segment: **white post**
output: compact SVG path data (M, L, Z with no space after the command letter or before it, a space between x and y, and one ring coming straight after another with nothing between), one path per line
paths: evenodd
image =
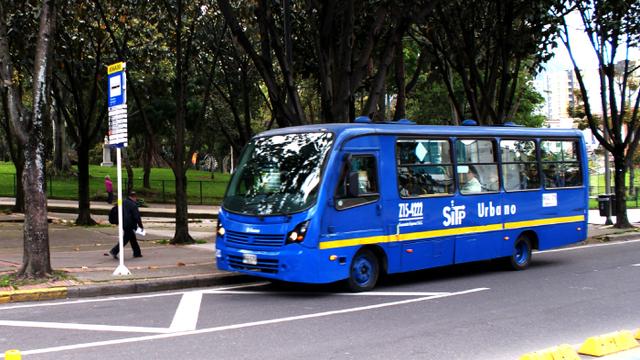
M121 146L118 146L116 152L117 150L117 190L118 218L119 247L119 264L113 273L114 276L119 275L129 275L131 274L127 267L124 264L124 249L123 238L124 234L123 225L123 207L122 184L121 150Z
M230 174L233 174L234 168L234 163L233 148L234 147L230 146Z

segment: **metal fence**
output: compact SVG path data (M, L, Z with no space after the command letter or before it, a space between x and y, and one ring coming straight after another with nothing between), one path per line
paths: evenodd
M628 208L636 208L640 207L640 200L639 196L640 188L638 187L634 187L630 188L626 188L626 202ZM590 207L593 207L593 201L596 201L598 195L606 194L606 186L589 186L589 196L592 202ZM610 190L612 194L615 187L611 186Z
M221 202L227 182L219 182L212 180L189 180L187 184L187 195L189 204L217 204ZM150 188L143 188L142 179L134 179L133 187L146 202L175 203L175 180L150 180ZM48 198L69 199L78 199L78 188L77 181L68 177L57 178L50 175L47 182ZM0 197L14 197L16 193L16 174L0 174ZM106 200L106 193L104 189L104 179L100 177L90 177L89 191L91 200ZM634 187L627 191L627 207L640 207L640 187ZM596 200L598 195L605 194L605 186L589 186L589 195L592 201L591 207L597 204ZM127 187L127 179L123 178L123 186ZM115 178L114 183L114 191L116 191ZM610 190L613 192L613 185Z
M188 180L187 185L187 195L189 204L220 204L227 182L219 182L212 180ZM134 179L133 188L145 202L166 203L175 203L175 180L150 180L150 188L143 188L143 179ZM49 176L47 180L47 193L49 198L62 199L78 199L78 184L76 179L65 177L57 177ZM0 197L15 197L17 183L15 174L0 174ZM89 186L89 192L91 200L106 200L107 196L104 186L104 178L98 177L90 177ZM123 193L127 193L127 178L122 178ZM114 192L117 192L116 182L114 178Z

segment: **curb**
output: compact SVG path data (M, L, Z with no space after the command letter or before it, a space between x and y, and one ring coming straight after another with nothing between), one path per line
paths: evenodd
M202 275L196 275L184 277L140 280L134 280L121 283L112 283L93 285L84 285L68 288L67 298L79 298L130 294L163 291L222 285L234 284L255 281L255 278L244 275L239 275L231 273L227 274Z
M32 301L63 299L67 297L68 293L68 287L53 287L51 288L45 288L25 290L20 290L4 291L0 292L0 303Z
M4 291L0 292L0 304L18 302L51 300L73 298L82 298L104 296L132 294L173 290L245 283L256 281L256 278L245 275L223 273L211 275L195 275L186 277L134 280L120 283L111 283L87 285L83 285L68 287L58 287L23 290Z
M622 241L635 240L640 238L640 232L636 231L629 231L620 233L612 234L611 234L604 236L604 240L609 242Z

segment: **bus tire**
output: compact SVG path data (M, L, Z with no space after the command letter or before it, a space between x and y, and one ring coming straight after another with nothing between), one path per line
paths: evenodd
M351 262L347 284L350 291L355 292L359 292L368 291L374 288L377 282L379 275L379 270L380 268L378 259L372 251L368 249L360 249L354 256Z
M520 235L515 242L512 255L507 258L508 260L507 264L510 269L518 271L526 269L530 265L532 256L532 248L530 239L525 235Z

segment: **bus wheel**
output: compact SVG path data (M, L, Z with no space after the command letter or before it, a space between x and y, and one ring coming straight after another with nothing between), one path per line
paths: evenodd
M528 237L521 235L516 241L514 245L513 254L507 259L509 260L508 264L511 269L516 270L524 270L529 266L531 261L532 253L531 243Z
M358 292L367 291L373 289L378 279L379 273L379 263L377 258L374 253L367 249L362 249L356 253L351 262L348 284L349 289L354 292Z

